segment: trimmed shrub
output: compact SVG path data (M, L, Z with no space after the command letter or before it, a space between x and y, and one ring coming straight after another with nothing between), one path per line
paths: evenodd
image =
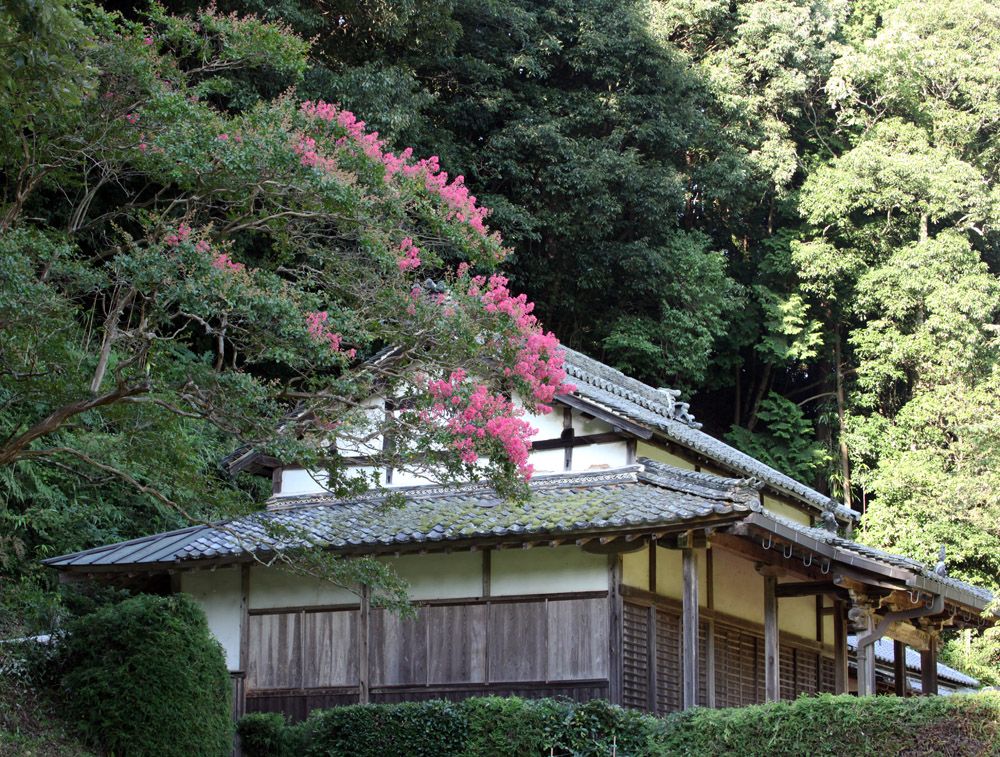
M346 755L353 757L388 757L392 755L455 755L461 757L547 757L610 757L612 750L620 757L672 757L676 755L739 755L743 757L850 757L942 754L973 757L1000 754L1000 694L984 694L908 699L822 695L787 702L725 710L696 709L663 719L613 706L601 700L581 704L557 699L475 698L453 703L442 701L379 705L357 705L316 712L298 726L288 727L281 715L248 715L239 722L246 757L282 757Z
M222 648L211 635L203 612L191 598L183 594L166 597L139 595L71 621L61 645L65 672L61 686L67 713L85 740L112 753L141 757L211 757L228 755L232 750L231 688Z
M1000 695L985 692L981 694L918 698L833 696L802 697L793 701L723 710L697 709L668 716L664 735L657 741L664 755L692 755L705 756L738 754L744 757L772 757L777 754L789 757L868 757L932 755L1000 755Z

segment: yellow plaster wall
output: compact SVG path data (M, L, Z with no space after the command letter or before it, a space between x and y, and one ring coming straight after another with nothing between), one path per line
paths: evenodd
M683 562L681 550L657 547L656 560L656 594L678 600L683 598ZM699 600L701 606L707 606L708 591L707 552L704 548L695 550L698 564L699 590Z
M665 463L676 467L690 470L694 470L694 464L680 457L648 443L640 440L637 445L637 457L646 457L657 462Z
M379 559L393 568L399 576L409 583L408 594L412 600L427 600L475 597L482 595L482 575L483 555L479 552L456 552L451 554L437 553L422 555L405 555L398 558L390 557Z
M356 604L359 600L357 595L332 583L315 578L297 575L277 568L261 566L252 566L250 570L249 603L250 609L267 609L283 607L296 607L320 605Z
M639 551L622 555L622 580L625 585L644 590L649 590L649 551L648 547Z
M814 596L783 598L778 601L778 621L779 629L807 639L816 639L816 602ZM799 579L781 579L778 583L795 582Z
M766 509L778 515L803 525L811 526L812 522L809 514L804 512L785 503L781 502L770 496L764 494L763 504Z
M754 563L725 550L715 549L713 553L714 595L714 609L727 614L761 624L763 623L763 578L756 572ZM779 616L779 627L782 620Z
M491 554L491 595L497 596L525 594L550 594L583 591L607 591L609 585L607 556L588 553L573 544L556 547L538 547L527 550L519 549L494 550Z

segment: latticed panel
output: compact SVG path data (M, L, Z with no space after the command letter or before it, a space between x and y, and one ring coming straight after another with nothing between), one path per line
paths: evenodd
M705 622L699 622L699 640L698 703L702 706L708 706L707 677L708 655L708 642L709 624Z
M824 656L820 658L820 691L824 693L835 693L836 687L835 660L829 657Z
M796 698L796 650L786 645L781 645L779 651L779 656L780 660L779 667L780 700L791 700Z
M623 682L622 692L624 706L639 709L648 709L648 685L649 681L648 660L649 645L648 630L648 608L624 602L623 609L622 664Z
M803 694L813 695L818 693L819 675L818 669L820 657L818 653L808 650L796 649L796 696Z
M656 614L656 648L657 714L679 711L682 707L681 629L680 624L680 616L674 613L658 610Z
M715 627L716 707L737 707L762 702L764 698L763 661L760 657L762 642L757 636L732 626L717 623Z

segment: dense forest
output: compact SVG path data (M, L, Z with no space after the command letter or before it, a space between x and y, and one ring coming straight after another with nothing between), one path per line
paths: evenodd
M71 397L77 345L93 328L83 304L100 300L103 316L135 310L65 248L119 245L118 283L140 276L142 239L164 233L140 202L126 224L113 211L129 196L202 198L236 176L248 193L269 191L219 152L198 151L195 130L268 136L289 101L333 102L377 130L386 151L408 148L464 182L510 252L500 268L560 340L651 384L683 389L706 430L864 513L861 540L932 563L944 543L950 576L1000 588L1000 97L1000 5L994 0L569 0L280 0L227 0L218 3L214 38L167 15L198 14L198 3L175 0L151 10L166 42L90 50L83 30L151 21L146 9L113 0L83 14L68 4L19 0L0 13L0 41L38 54L0 62L5 128L0 153L5 182L0 242L6 291L0 304L0 437L14 438L47 410L47 396ZM126 350L114 370L140 367L173 382L201 370L213 397L184 398L189 419L164 411L164 404L113 403L107 413L60 424L57 435L89 434L86 448L54 441L76 452L37 460L0 456L0 570L9 607L45 606L37 558L179 524L178 504L195 517L209 517L221 507L248 507L261 496L254 483L213 473L235 438L260 438L288 409L239 372L217 370L234 355L211 345L163 338L154 353ZM241 259L272 275L236 293L247 312L237 340L262 377L343 369L343 359L296 354L273 286L286 286L297 247L325 243L302 225L238 224L241 197L202 203L215 229L231 228L223 268ZM330 316L363 354L426 326L433 316L385 325L377 316L408 291L405 266L386 294L360 260L404 211L363 191L322 204L275 195L271 207L319 214L324 224L349 212L366 219L336 241L354 251L337 270L315 271L297 294L305 311L320 310L319 292L356 279L364 291ZM123 157L121 137L103 129L104 153L44 136L86 128L88 95L106 96L108 68L143 81L146 112L161 142L186 145L173 164ZM429 211L419 218L433 262L488 264L495 240L449 231ZM985 639L959 646L951 660L989 679L1000 666L1000 644ZM60 302L33 291L40 279L23 249L73 283L75 297ZM27 142L56 145L39 159L38 186L25 190ZM186 74L168 81L164 55L140 65L144 49L160 44ZM205 293L177 291L162 299L180 312ZM51 371L14 356L43 347ZM310 47L267 25L244 25L248 15L285 26ZM52 185L99 161L66 191ZM493 471L512 486L511 470ZM234 391L246 396L221 409Z

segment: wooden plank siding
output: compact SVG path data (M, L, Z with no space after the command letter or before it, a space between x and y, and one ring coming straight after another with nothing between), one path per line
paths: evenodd
M574 595L480 598L419 603L417 618L402 618L385 610L356 605L326 608L285 608L251 611L248 620L248 662L246 707L248 712L284 711L294 722L305 717L311 710L361 701L386 702L485 695L566 696L583 701L610 695L609 604L606 592L581 592Z

